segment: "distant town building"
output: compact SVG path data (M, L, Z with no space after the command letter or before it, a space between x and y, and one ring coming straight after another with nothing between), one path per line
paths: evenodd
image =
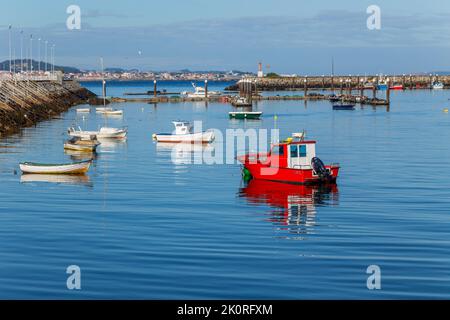
M264 76L262 68L262 64L260 61L258 64L258 71L257 76L258 78L262 78Z

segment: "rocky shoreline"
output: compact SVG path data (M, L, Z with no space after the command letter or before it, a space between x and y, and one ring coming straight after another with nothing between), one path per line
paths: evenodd
M61 82L49 81L21 81L8 80L4 81L0 81L0 137L2 137L19 132L21 128L35 126L38 122L50 119L66 111L72 106L85 103L96 99L96 95L85 88L81 87L79 83L75 81L65 81Z

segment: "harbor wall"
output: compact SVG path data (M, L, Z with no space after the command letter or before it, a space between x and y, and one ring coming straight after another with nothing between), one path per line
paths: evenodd
M35 125L41 121L50 119L66 111L71 107L78 104L87 103L91 99L95 99L95 94L84 88L76 81L32 81L2 80L0 83L0 136L4 136L18 132L21 128L28 127Z
M342 88L344 90L349 88L356 89L369 82L375 84L380 83L380 77L376 76L341 76L337 75L333 76L328 75L326 76L308 76L286 77L280 77L270 78L266 77L260 78L256 77L246 78L255 84L258 91L280 91L314 89L331 89L338 90ZM385 75L382 79L389 79L390 85L403 85L403 89L429 89L434 81L442 81L445 87L450 88L450 75ZM240 90L237 83L226 88L226 90L235 91Z

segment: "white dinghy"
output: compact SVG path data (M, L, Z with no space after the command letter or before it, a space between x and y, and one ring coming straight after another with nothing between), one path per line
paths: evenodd
M211 143L215 138L213 130L209 130L202 132L194 133L191 122L184 121L173 121L175 128L175 133L164 133L154 134L153 138L159 142L184 143Z
M28 162L19 163L20 169L23 173L42 174L83 174L88 171L91 164L91 160L86 161L78 162L68 164L47 164Z
M99 139L122 139L126 137L127 133L127 128L119 128L101 127L99 131L85 131L80 128L76 129L73 127L68 128L68 134L73 137L78 137L82 139L89 140L91 136L95 136Z

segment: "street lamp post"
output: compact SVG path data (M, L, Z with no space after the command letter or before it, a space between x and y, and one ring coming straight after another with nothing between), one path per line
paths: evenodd
M23 29L20 33L20 43L21 47L20 51L21 61L20 63L21 67L20 69L23 74Z
M51 60L52 66L52 72L54 75L55 71L55 49L56 45L54 43L52 46L52 56Z
M45 61L44 59L45 63L44 61L45 67L45 72L47 72L48 68L48 42L46 39L45 44Z
M30 38L30 73L34 72L33 71L32 55L32 48L33 36L31 33Z
M38 71L40 75L41 69L41 38L38 38Z
M12 25L9 25L9 71L11 75L12 68L11 65L12 57L11 40L11 33Z

